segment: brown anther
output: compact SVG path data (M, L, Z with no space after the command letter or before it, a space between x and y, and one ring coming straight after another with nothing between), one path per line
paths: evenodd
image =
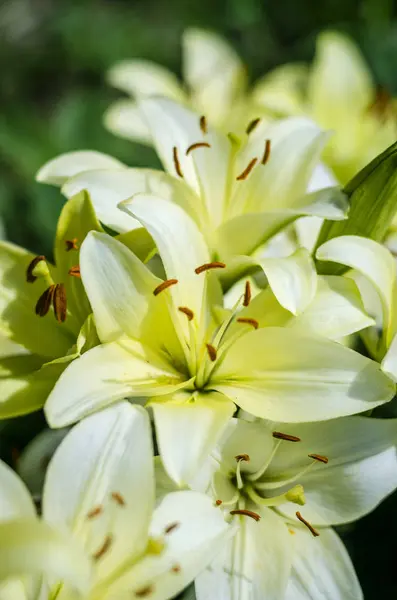
M167 526L166 527L164 531L165 534L169 534L172 532L180 526L180 524L179 522L175 522L173 523L172 523Z
M247 318L241 317L242 318L237 318L237 322L250 325L254 327L254 329L258 329L259 325L258 321L255 319L251 318Z
M247 454L239 454L235 456L236 461L239 462L241 461L248 462L250 461L250 456Z
M180 565L176 564L171 568L171 571L174 573L178 573L182 570L181 569Z
M156 287L153 291L154 296L156 296L163 291L168 288L178 283L178 279L170 279L163 282Z
M220 506L222 504L222 500L218 499L217 498L216 503L215 501L216 506Z
M203 134L206 134L208 130L207 129L207 123L206 118L204 115L200 117L200 121L199 122L200 128Z
M194 312L190 309L187 307L181 306L177 308L179 311L186 315L189 321L193 320L194 316Z
M33 273L34 268L36 267L38 263L44 260L45 262L45 256L41 255L40 256L36 256L29 264L26 271L26 281L29 283L33 283L37 278Z
M217 352L216 348L212 345L208 343L207 342L206 346L209 357L212 362L213 362L216 360L217 356Z
M107 535L102 545L92 556L93 560L98 560L103 557L106 552L110 549L113 539L111 535L109 535L111 534Z
M322 455L316 454L309 454L308 457L313 459L314 460L322 463L327 464L329 460L328 457Z
M317 537L321 534L305 519L304 519L299 511L297 511L296 514L297 517L300 522L301 522L307 527L314 537Z
M103 511L103 507L100 505L98 505L88 512L86 516L87 519L92 519L100 515Z
M76 266L71 267L68 272L69 275L77 278L81 278L80 268L77 264Z
M255 118L249 123L246 129L246 134L248 135L256 128L259 123L261 119L259 118Z
M270 156L271 148L271 140L269 139L267 139L265 143L265 147L263 156L261 162L262 165L265 165L268 161Z
M212 261L214 262L206 263L196 268L195 271L196 274L200 274L208 270L219 268L225 268L226 264L222 262L216 261Z
M149 585L135 591L135 596L141 598L145 597L152 593L154 591L154 587L153 585Z
M176 146L174 146L173 149L173 157L174 165L177 175L182 178L184 177L179 160L178 155L178 150Z
M273 433L272 431L272 436L277 439L279 439L292 442L300 442L301 440L299 437L287 434L280 432L274 431Z
M53 298L55 289L55 285L51 285L50 287L45 290L39 298L36 304L35 311L36 315L41 317L45 316L48 312L50 308Z
M198 143L194 143L189 146L186 151L186 156L192 151L195 149L205 147L205 148L209 148L211 147L209 143L207 142L196 142Z
M113 492L111 493L111 497L118 505L123 506L127 505L126 504L125 500L122 495L118 492Z
M249 163L247 166L236 178L237 181L245 180L248 176L254 167L258 159L257 158L253 158Z
M70 240L65 240L66 251L68 252L72 250L78 250L77 239L78 238L74 238Z
M58 322L64 322L66 318L67 308L66 292L64 284L60 283L55 285L55 287L52 300L53 300L53 305L55 316Z
M237 509L230 511L231 516L232 515L237 515L248 516L258 522L261 518L260 515L252 511L245 509Z
M245 284L245 289L244 293L243 306L247 307L250 303L251 299L251 286L249 281L247 280Z

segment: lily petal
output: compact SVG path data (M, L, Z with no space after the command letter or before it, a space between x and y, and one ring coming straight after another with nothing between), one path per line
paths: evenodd
M236 535L203 573L199 575L195 582L197 600L206 600L211 597L223 600L234 598L241 600L245 598L252 598L256 600L261 598L278 599L284 597L285 592L291 567L293 545L287 527L279 516L269 509L260 510L261 521L256 522L246 517L240 517L239 529Z
M248 333L235 342L211 378L211 386L233 400L237 405L258 417L293 422L322 420L362 412L390 400L394 394L394 384L381 372L378 364L337 343L317 337L304 335L289 329L267 327Z
M152 169L128 168L130 169L97 170L85 171L68 180L62 188L62 193L69 198L84 189L89 193L99 219L108 226L118 232L127 232L140 226L137 220L121 211L117 204L130 198L138 193L145 193L154 194L178 204L193 215L195 214L197 201L189 186L166 173Z
M394 258L388 250L380 244L372 240L357 236L341 236L330 240L318 248L316 256L319 260L336 262L350 267L362 273L371 283L379 295L382 305L386 343L390 342L393 295L396 275L396 266Z
M264 258L259 261L263 269L275 296L281 305L295 315L301 313L312 301L316 293L317 285L317 276L313 261L309 253L306 249L301 248L289 257L283 258Z
M177 78L173 73L164 67L148 60L136 59L134 60L124 60L117 63L111 67L107 73L107 80L110 85L133 96L149 96L158 95L173 98L178 101L183 101L185 97L182 87Z
M44 575L52 576L57 581L64 582L82 593L88 593L91 580L91 562L78 543L69 536L64 535L54 529L44 522L33 519L16 519L0 524L0 581L15 577L22 577L26 575Z
M144 408L121 402L84 420L71 430L59 447L49 465L43 495L43 518L59 530L72 531L76 537L81 537L88 554L93 554L101 545L106 534L111 534L114 539L113 549L101 561L101 578L124 561L126 556L132 561L146 549L150 522L154 505L154 480L153 455L149 417ZM98 516L89 518L95 510L100 511Z
M150 590L150 600L162 600L173 597L186 586L205 568L235 531L234 527L227 524L219 510L213 506L212 500L206 495L190 491L179 491L167 495L154 513L150 532L151 538L164 540L166 546L160 554L149 554L118 578L110 589L111 597L120 597L121 592L134 592L137 597L141 590ZM169 533L165 532L173 524L173 528Z
M192 310L198 320L202 316L205 283L206 279L205 274L196 274L194 269L210 261L209 252L203 236L191 218L178 206L166 200L146 194L137 196L121 205L126 212L136 217L152 236L156 244L163 262L168 279L177 279L178 283L170 289L176 307L183 306ZM186 318L180 318L186 329Z
M150 146L152 142L150 133L145 121L135 101L127 99L121 99L111 104L104 115L104 124L107 129L117 136L125 138L129 140Z
M196 393L192 395L187 392L182 392L175 400L166 398L159 402L153 401L151 403L154 413L158 444L164 465L170 477L181 486L187 483L194 477L217 442L222 434L235 409L234 403L216 393Z
M58 186L62 186L67 180L81 172L94 169L118 169L125 168L125 165L116 159L108 155L96 151L84 150L62 154L46 163L38 172L35 179L40 182Z
M245 87L246 75L244 67L238 55L225 39L211 32L195 28L189 28L184 33L182 41L183 47L183 70L184 78L188 84L196 109L205 113L212 124L220 124L225 118L225 114L231 109L239 94L243 92Z
M32 498L26 486L16 473L2 461L0 461L0 522L22 517L35 517L36 512Z
M167 98L150 98L142 101L140 105L145 116L152 135L157 152L165 168L171 175L182 177L194 191L198 197L197 202L201 204L200 211L206 218L207 228L211 224L218 225L222 220L227 191L227 184L231 152L231 145L227 137L217 133L210 127L204 135L200 128L200 116ZM198 147L187 154L189 147L199 142L204 142L211 147Z
M343 544L336 533L330 529L322 529L319 537L314 539L309 532L293 527L295 547L294 560L286 594L286 600L317 600L321 598L325 600L363 600L364 597L351 560Z
M128 340L120 340L119 344L115 342L100 345L85 353L78 359L72 362L58 380L45 405L45 414L51 427L62 427L72 423L123 398L130 396L153 396L159 394L167 394L180 387L189 385L189 381L183 381L178 373L170 367L168 371L151 361L152 356L145 351L138 343L134 343Z

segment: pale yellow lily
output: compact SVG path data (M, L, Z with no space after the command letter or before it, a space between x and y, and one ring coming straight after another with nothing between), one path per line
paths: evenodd
M324 161L332 170L340 183L345 184L371 160L393 143L396 138L396 102L386 90L376 88L371 72L358 48L348 36L334 31L325 31L318 36L314 61L310 68L303 65L284 65L264 77L255 87L253 94L255 101L265 107L276 117L284 117L288 115L307 115L314 119L320 126L333 131L333 135L326 147L323 156Z
M246 270L258 268L257 260L248 259L274 236L300 217L308 215L335 220L345 219L348 204L344 195L337 187L332 187L322 172L316 171L318 180L312 181L312 177L328 135L307 119L288 119L269 126L260 122L239 141L219 133L201 120L199 115L171 100L163 98L152 98L141 101L141 109L146 118L158 153L167 172L145 169L130 169L120 163L115 166L113 158L90 152L78 152L61 155L45 165L37 175L39 181L57 185L64 181L62 191L68 198L84 189L88 191L98 216L106 225L121 233L139 227L137 220L120 211L119 203L138 193L150 194L169 200L183 207L195 221L205 237L212 259L227 262L228 268L222 275L224 287L228 286Z
M64 600L78 597L90 600L107 600L128 597L138 599L147 595L153 600L166 600L175 596L202 570L234 531L212 505L211 500L202 493L183 491L170 494L155 508L155 487L150 420L145 410L123 402L88 418L73 429L62 442L49 464L43 493L42 520L38 520L29 494L16 474L0 461L0 597L18 600L55 599Z
M246 307L238 313L238 306L217 325L210 315L221 301L215 281L210 277L212 270L222 269L222 263L211 261L204 238L191 218L176 204L150 196L138 197L124 206L125 210L144 225L153 238L163 262L167 280L159 279L121 243L102 233L90 233L82 246L80 261L82 279L92 307L101 344L71 363L61 376L46 403L45 410L50 426L57 427L71 423L124 397L145 397L151 399L160 451L169 474L179 483L187 482L205 459L238 406L255 415L275 420L312 421L361 412L389 400L394 392L394 384L380 370L376 363L324 337L302 331L305 327L284 327L283 314L291 315L289 311L268 310L268 305L260 295L250 306L249 289L237 303ZM321 316L321 299L317 307L315 297L306 310L313 309L313 318ZM322 299L339 296L336 289L325 293ZM332 278L324 284L332 286Z
M47 396L66 364L95 342L96 338L95 329L89 317L91 309L81 282L78 269L80 246L88 231L101 229L87 194L81 193L67 202L62 212L58 223L54 251L56 267L43 257L36 257L31 253L8 242L0 242L0 333L9 343L2 349L0 363L1 382L0 387L0 418L12 417L37 410L43 406Z

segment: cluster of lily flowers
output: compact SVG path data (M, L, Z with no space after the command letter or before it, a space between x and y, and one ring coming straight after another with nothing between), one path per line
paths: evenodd
M394 246L396 114L393 101L384 90L376 90L358 49L342 35L330 32L320 35L314 65L285 65L247 89L243 63L223 40L206 32L189 29L183 40L185 86L161 66L138 60L122 62L109 72L109 82L132 96L113 104L104 118L108 128L120 135L155 147L164 169L133 168L97 151L78 151L58 156L41 168L37 180L59 186L66 199L57 227L53 263L5 241L0 244L0 325L2 338L0 417L6 419L43 409L50 429L25 452L24 462L46 458L44 483L32 496L15 470L0 462L0 597L6 600L144 598L152 600L172 598L194 581L197 600L340 600L364 598L348 553L332 526L349 523L370 512L397 487L397 418L378 418L376 408L394 399L397 376L397 297Z

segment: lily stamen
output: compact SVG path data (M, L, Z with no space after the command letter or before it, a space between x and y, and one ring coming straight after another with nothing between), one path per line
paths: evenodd
M78 241L77 238L74 238L70 240L65 240L66 251L68 252L72 250L78 250L79 246L78 248L77 241Z
M181 570L181 566L177 564L175 565L171 568L171 571L174 573L179 573Z
M77 264L76 266L71 267L68 272L69 275L77 278L81 278L80 268Z
M176 146L174 146L173 149L173 158L175 170L178 176L182 178L184 178L184 177L179 160L178 155L178 150Z
M206 134L208 130L207 127L207 123L206 118L203 114L200 118L199 122L200 128L203 134Z
M329 461L328 457L322 455L314 454L309 454L308 457L313 459L314 460L322 463L327 464Z
M248 124L248 125L246 129L246 134L249 135L257 126L261 120L259 117L254 119Z
M44 255L39 255L34 258L29 264L26 271L26 282L31 283L35 282L40 275L36 273L34 273L35 267L42 261L46 262L46 259ZM47 269L48 271L48 266Z
M92 519L100 515L103 511L103 507L100 505L97 506L92 509L92 510L87 513L86 518L88 519Z
M267 139L265 143L265 147L263 156L261 162L262 165L265 165L268 161L270 157L271 147L271 140L269 139Z
M258 522L261 518L260 515L252 511L245 509L238 509L230 511L231 516L232 515L237 515L248 516Z
M236 178L237 181L241 181L246 179L254 167L257 162L258 159L257 158L253 158L249 163L247 166Z
M153 585L149 585L142 588L134 592L135 596L141 598L145 597L150 594L153 593L154 589L154 587Z
M217 351L215 347L208 343L207 342L206 347L210 359L213 363L216 360L217 356Z
M92 556L93 560L98 560L103 557L105 553L109 550L111 546L113 541L113 537L109 534L108 534L105 539L102 545Z
M125 500L122 495L118 492L113 492L111 493L111 497L118 505L123 506L127 505L126 504Z
M211 145L207 142L197 142L192 144L187 148L186 152L186 156L188 156L190 152L194 150L195 149L204 147L207 148L211 148Z
M204 263L204 264L196 268L195 271L196 274L200 274L208 270L220 268L226 268L226 264L222 262L218 261L214 261L209 263Z
M36 304L35 311L36 315L42 317L46 315L49 311L54 294L55 289L55 285L53 284L42 293L38 300Z
M153 295L156 296L163 291L168 288L178 283L178 279L168 279L170 280L166 280L157 286L153 291Z
M237 462L242 461L249 462L250 460L250 456L247 454L238 454L240 455L236 455L235 458Z
M236 319L238 323L246 324L250 325L254 327L254 329L258 329L259 328L259 324L257 320L252 318L248 318L242 317Z
M251 299L252 294L251 293L251 285L249 280L247 280L245 284L245 289L244 293L243 306L245 307L249 306Z
M299 437L287 434L280 432L274 431L273 433L272 431L272 436L277 439L280 439L285 441L296 442L300 442L301 440Z
M64 284L60 283L61 284L56 284L54 290L52 299L54 312L56 318L58 322L64 322L66 318L67 310L66 290Z
M317 537L321 534L305 519L304 519L299 511L298 512L297 510L296 515L299 521L303 523L309 530L312 533L313 537Z
M179 308L178 306L178 311L179 311L186 315L189 321L193 320L194 316L194 312L190 309L188 307L180 306Z
M164 531L165 534L169 534L180 526L180 524L179 522L176 522L172 523L167 526L166 527Z
M225 506L230 506L235 505L238 501L240 496L240 492L238 490L231 499L227 501L217 500L216 501L216 505L224 507Z

